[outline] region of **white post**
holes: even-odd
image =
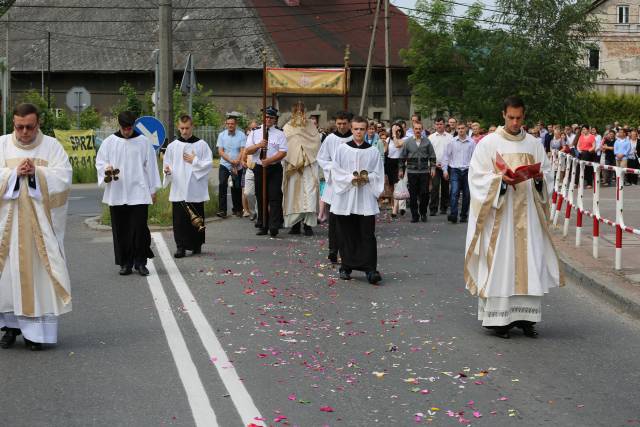
[[[623,195],[625,172],[623,168],[616,167],[616,224],[615,231],[616,229],[615,248],[615,269],[618,270],[622,269],[622,236],[624,224],[623,211]]]
[[[579,167],[579,183],[576,208],[577,206],[576,219],[576,239],[575,243],[576,247],[579,247],[581,243],[583,213],[584,208],[583,204],[584,190],[584,183],[585,163],[582,161],[578,161]]]
[[[578,165],[578,161],[575,157],[571,157],[572,169],[571,177],[570,178],[568,194],[566,202],[567,203],[563,231],[563,236],[566,237],[568,233],[569,223],[574,197],[573,199],[575,185],[575,181]]]
[[[592,203],[593,227],[593,257],[597,259],[599,256],[599,236],[600,214],[599,208],[600,188],[600,179],[602,171],[601,165],[597,163],[594,168],[594,185],[593,187],[594,191]]]

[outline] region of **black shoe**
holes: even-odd
[[[250,221],[255,221],[257,218],[257,214],[253,213],[255,214],[253,214],[249,217]]]
[[[367,279],[370,284],[376,285],[383,279],[378,271],[371,271],[366,273]]]
[[[192,255],[201,254],[201,247],[197,247],[192,250]]]
[[[313,229],[309,226],[305,225],[304,228],[304,235],[307,236],[313,236],[314,234]]]
[[[185,249],[181,248],[178,248],[176,252],[174,253],[174,257],[177,258],[181,258],[185,257],[186,253]]]
[[[278,229],[270,229],[269,232],[270,236],[273,238],[277,237],[278,233]]]
[[[338,261],[337,253],[330,252],[327,258],[332,264],[336,264]]]
[[[7,328],[2,329],[6,331],[4,335],[0,341],[0,347],[4,349],[8,349],[14,345],[16,340],[16,337],[21,334],[20,329],[15,328],[11,328],[5,327]]]
[[[149,271],[146,266],[142,265],[137,267],[136,268],[137,272],[142,276],[147,276],[150,274]]]
[[[423,222],[427,222],[428,218],[426,214],[422,214],[424,215],[421,215],[421,221]]]
[[[437,214],[437,212],[435,211],[433,211],[428,215],[432,216],[436,216]]]
[[[24,338],[25,344],[31,351],[42,351],[43,349],[43,345],[44,344],[31,341],[26,338]]]
[[[497,336],[504,339],[508,339],[510,338],[510,334],[509,332],[511,328],[510,326],[496,326],[494,327],[488,327],[493,330],[494,330],[496,336]]]
[[[449,215],[448,217],[448,221],[454,224],[457,223],[457,217]]]
[[[340,268],[339,271],[339,278],[342,280],[351,280],[351,270]]]
[[[397,216],[397,214],[391,213],[391,218],[396,218]]]
[[[301,222],[298,222],[291,227],[289,233],[287,234],[293,235],[297,235],[301,234],[300,223]]]
[[[132,267],[130,266],[121,266],[121,269],[119,270],[119,274],[124,276],[125,275],[130,275],[132,272]]]
[[[536,338],[538,337],[538,333],[535,327],[535,323],[531,322],[527,322],[520,325],[519,326],[520,329],[522,329],[524,335],[531,338]]]
[[[412,217],[411,221],[409,222],[414,223],[420,222],[419,221],[419,217]]]
[[[256,234],[257,236],[261,236],[269,234],[268,233],[268,231],[266,229],[262,228],[260,228],[258,232]]]
[[[468,219],[466,218],[460,218],[460,223],[467,223],[468,221]]]
[[[225,218],[227,217],[227,213],[222,211],[220,211],[216,213],[216,216],[221,218]]]
[[[400,215],[403,216],[405,215],[406,211],[405,209],[400,209]]]

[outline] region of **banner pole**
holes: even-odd
[[[345,70],[343,94],[343,110],[348,112],[349,102],[349,72],[350,46],[351,45],[347,44],[345,49],[344,64]]]
[[[262,111],[263,133],[263,140],[268,142],[268,131],[266,123],[266,110],[267,88],[267,55],[266,48],[263,52],[263,106]],[[267,217],[267,173],[265,165],[261,165],[262,173],[262,229],[268,228]],[[266,159],[267,155],[267,148],[266,146],[261,149],[260,158],[262,160]]]

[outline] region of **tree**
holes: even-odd
[[[102,123],[102,118],[96,109],[92,105],[80,113],[80,129],[95,129],[100,127]]]
[[[453,19],[453,3],[440,0],[419,0],[416,6],[417,12],[411,17],[409,27],[411,38],[410,47],[402,52],[406,64],[413,68],[409,79],[418,107],[426,114],[431,112],[456,114],[486,123],[500,123],[501,102],[506,96],[516,94],[524,97],[528,118],[565,122],[576,110],[575,100],[581,92],[590,89],[600,73],[588,67],[585,57],[600,29],[597,20],[587,13],[592,2],[585,0],[571,2],[564,0],[498,0],[495,14],[488,19],[483,17],[484,4],[477,3],[469,7],[464,17]]]
[[[119,89],[119,93],[125,97],[122,100],[112,108],[112,114],[116,116],[123,111],[130,111],[134,112],[138,116],[143,115],[144,111],[143,103],[138,97],[136,89],[132,85],[125,81]]]
[[[197,92],[193,94],[192,113],[194,126],[207,126],[220,127],[224,121],[224,116],[219,111],[216,105],[211,100],[213,94],[212,90],[204,91],[204,86],[199,83]],[[188,113],[187,102],[187,96],[183,96],[178,85],[173,91],[174,114],[176,122],[181,115]]]

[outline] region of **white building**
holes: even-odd
[[[598,41],[598,49],[590,50],[588,57],[589,64],[592,68],[604,71],[606,75],[600,78],[596,84],[596,90],[602,93],[633,94],[640,94],[640,0],[597,0],[592,3],[591,13],[598,17],[601,23],[601,36]]]

